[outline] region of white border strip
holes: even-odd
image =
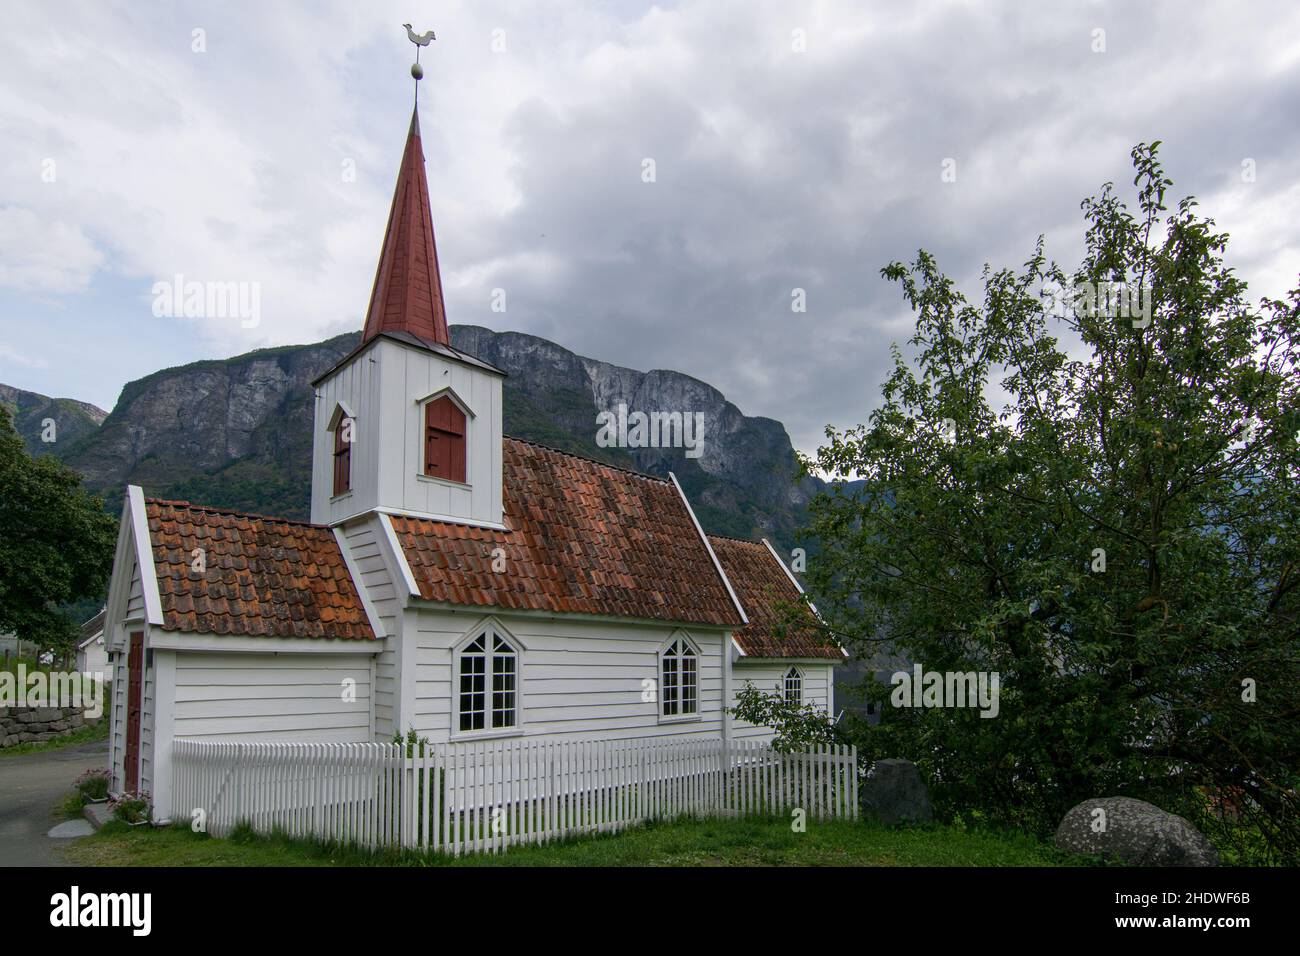
[[[362,510],[340,518],[331,520],[329,524],[336,526],[348,523],[369,515],[375,514],[414,518],[420,520],[500,531],[512,531],[510,527],[502,523],[471,519],[460,517],[386,507],[377,507]],[[428,479],[432,481],[444,481],[441,479]]]
[[[373,633],[376,639],[382,640],[387,636],[379,616],[369,597],[368,591],[363,582],[359,570],[355,564],[345,536],[339,527],[334,527],[332,531],[339,548],[352,582],[361,600]]]
[[[669,476],[681,499],[716,569],[745,625],[750,622],[735,593],[733,588],[711,546],[706,535],[701,526],[674,473],[670,471]]]
[[[273,637],[169,631],[159,631],[150,633],[150,646],[156,649],[202,651],[224,651],[244,653],[289,654],[339,654],[378,655],[385,650],[382,641],[354,638],[319,638],[297,637],[277,638]]]
[[[131,506],[133,530],[138,563],[140,567],[143,597],[145,602],[147,621],[150,625],[162,626],[163,620],[159,588],[148,526],[146,506],[142,488],[136,485],[128,485],[128,495]]]
[[[801,595],[806,595],[800,583],[766,538],[762,538],[763,543]],[[818,620],[825,624],[824,620],[813,602],[809,601],[809,605]],[[846,649],[840,647],[842,655],[847,658],[849,655]]]
[[[613,614],[600,614],[558,611],[547,608],[510,608],[495,604],[485,605],[456,604],[446,600],[436,601],[419,598],[411,601],[413,607],[433,609],[453,614],[495,614],[510,618],[529,618],[554,622],[574,621],[588,623],[605,623],[628,624],[669,629],[688,629],[694,632],[724,633],[735,631],[735,625],[722,625],[682,620],[671,620],[630,617]]]
[[[392,525],[390,515],[386,512],[378,512],[379,520],[407,586],[410,597],[420,598],[420,591],[411,571],[403,550]]]

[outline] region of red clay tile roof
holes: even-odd
[[[709,534],[709,540],[749,620],[747,626],[732,634],[747,656],[757,658],[822,658],[842,660],[844,654],[813,627],[789,627],[786,607],[803,603],[800,593],[767,545]]]
[[[395,515],[391,520],[423,599],[467,605],[615,616],[729,627],[739,627],[742,621],[677,489],[670,483],[508,437],[503,442],[506,532]],[[504,549],[506,571],[492,571],[494,548]]]
[[[146,510],[158,581],[164,630],[271,637],[371,639],[375,637],[335,538],[328,527],[194,506],[187,502],[146,499]],[[191,569],[194,548],[204,548],[206,571],[201,574]]]

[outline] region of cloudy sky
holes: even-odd
[[[1080,200],[1108,180],[1130,184],[1129,148],[1158,137],[1168,174],[1234,237],[1230,259],[1258,295],[1293,289],[1300,266],[1300,13],[1297,3],[829,3],[702,0],[687,2],[279,2],[265,3],[7,3],[0,66],[0,382],[113,407],[123,383],[161,368],[272,345],[312,341],[361,327],[410,110],[412,48],[400,23],[436,30],[420,95],[425,151],[450,321],[540,334],[582,354],[637,368],[675,368],[714,384],[745,412],[782,419],[798,447],[813,450],[826,423],[855,424],[876,401],[891,342],[906,339],[911,320],[879,267],[925,246],[970,291],[982,263],[1021,264],[1039,232],[1067,268],[1081,248]],[[257,283],[261,320],[155,317],[151,287],[180,274],[188,280]],[[791,312],[792,289],[806,289],[807,312]],[[505,289],[506,312],[492,312],[493,289]],[[956,182],[943,182],[945,160],[955,161]]]

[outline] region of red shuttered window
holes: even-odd
[[[333,475],[333,494],[338,495],[350,490],[350,456],[354,426],[352,420],[348,418],[342,418],[338,423],[334,430]]]
[[[462,483],[466,481],[466,414],[447,396],[428,402],[425,408],[425,475]]]

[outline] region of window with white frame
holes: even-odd
[[[510,729],[519,726],[518,690],[518,655],[513,645],[490,627],[464,647],[459,656],[459,731],[467,732]]]
[[[802,705],[802,699],[803,681],[801,672],[795,667],[791,667],[784,675],[783,684],[783,695],[785,701],[797,707]]]
[[[684,637],[678,637],[670,642],[661,654],[661,716],[666,717],[684,717],[697,715],[699,701],[698,654]]]

